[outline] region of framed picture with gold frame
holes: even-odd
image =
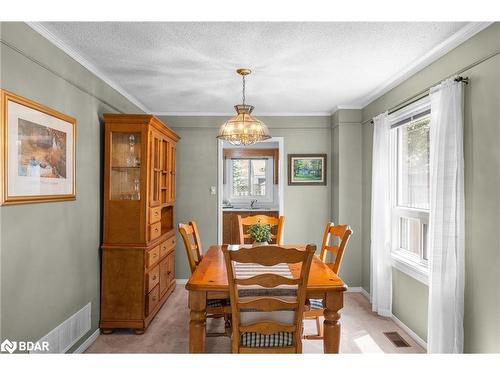
[[[75,161],[76,131],[76,120],[71,117],[28,99],[4,90],[0,90],[0,150],[2,157],[0,165],[0,174],[2,178],[0,197],[3,205],[72,200],[76,199],[75,186],[76,165]]]

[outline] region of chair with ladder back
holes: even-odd
[[[200,238],[197,226],[195,221],[191,221],[187,224],[179,223],[179,232],[183,240],[192,275],[194,273],[198,265],[201,261],[203,257],[203,252]],[[207,301],[207,318],[219,319],[223,317],[225,321],[225,333],[214,333],[212,332],[206,334],[210,337],[217,336],[229,336],[230,322],[230,311],[229,300],[225,299],[211,299]]]
[[[284,222],[285,218],[282,216],[276,217],[264,215],[257,215],[245,217],[244,218],[239,215],[237,215],[238,221],[240,244],[242,245],[249,242],[250,236],[247,232],[246,234],[245,228],[255,224],[271,225],[272,231],[274,227],[276,233],[271,233],[271,241],[273,244],[280,245],[282,240]]]
[[[328,223],[326,226],[321,247],[320,260],[325,263],[337,274],[338,274],[343,257],[345,248],[348,242],[349,238],[353,232],[348,225],[334,225],[334,223]],[[324,313],[323,299],[309,299],[306,303],[306,310],[304,313],[304,319],[316,319],[317,335],[308,335],[303,338],[307,339],[323,339],[323,326],[320,317],[322,317]],[[327,261],[327,253],[333,253],[334,257],[333,262],[329,263]],[[330,240],[333,240],[337,243],[330,246]]]
[[[226,265],[230,295],[232,316],[232,325],[231,340],[233,353],[302,353],[302,330],[307,284],[312,260],[316,247],[315,245],[307,245],[306,249],[286,248],[271,245],[237,250],[229,250],[227,245],[223,245],[222,249]],[[293,276],[288,265],[301,263],[300,274]]]

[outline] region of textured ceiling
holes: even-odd
[[[285,23],[131,23],[50,22],[42,24],[54,37],[79,55],[154,113],[219,114],[232,112],[232,105],[241,102],[241,81],[234,71],[239,67],[250,67],[253,72],[247,80],[247,102],[256,107],[255,114],[312,114],[329,113],[337,106],[362,106],[388,83],[399,77],[422,57],[464,27],[465,23]]]

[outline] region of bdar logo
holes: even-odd
[[[12,354],[17,348],[17,342],[11,342],[11,341],[7,339],[3,341],[0,346],[0,351],[4,352],[8,352]]]

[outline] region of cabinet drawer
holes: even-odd
[[[156,239],[156,238],[160,237],[161,233],[161,222],[157,222],[157,223],[150,225],[149,232],[149,239],[152,240]]]
[[[159,286],[157,286],[147,295],[146,300],[146,316],[150,315],[159,302],[160,297],[159,294]]]
[[[149,209],[149,223],[152,224],[157,222],[160,221],[161,217],[161,207],[155,207]]]
[[[160,257],[160,246],[157,246],[147,252],[147,254],[146,267],[149,268],[156,263],[157,263]]]
[[[146,291],[148,292],[150,291],[158,284],[159,280],[159,267],[158,265],[152,269],[147,275],[147,280]]]
[[[175,247],[176,241],[175,236],[173,236],[160,244],[160,258],[162,258]]]

